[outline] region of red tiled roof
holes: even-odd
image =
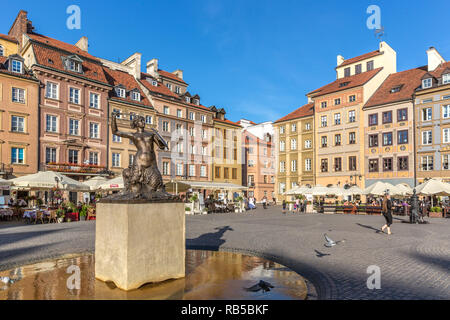
[[[348,77],[341,78],[320,88],[310,92],[307,95],[315,96],[327,94],[360,86],[364,84],[371,79],[380,71],[384,68],[382,67],[365,72]],[[348,84],[344,86],[340,85],[346,83]]]
[[[337,66],[340,67],[345,66],[350,64],[358,62],[381,54],[383,53],[378,50],[377,50],[370,52],[356,57],[345,60],[344,61],[341,65]]]
[[[174,80],[187,84],[186,83],[185,81],[174,74],[160,69],[158,69],[158,72],[161,76],[173,79]]]
[[[214,119],[214,121],[216,121],[229,124],[236,126],[242,127],[237,123],[232,121],[231,121],[227,119],[223,120],[219,119]]]
[[[48,45],[77,55],[95,60],[99,60],[98,59],[87,52],[82,50],[76,46],[71,44],[60,41],[46,36],[34,33],[29,33],[27,34],[31,39]]]
[[[427,73],[427,67],[425,66],[396,73],[389,75],[381,85],[365,104],[364,108],[400,101],[411,99],[415,89],[421,86],[421,79],[423,75]],[[396,87],[400,87],[400,91],[391,93],[391,90]]]
[[[8,35],[2,34],[0,32],[0,38],[5,40],[13,42],[17,44],[20,43],[13,37]]]
[[[436,78],[440,78],[441,77],[443,72],[448,68],[450,68],[450,61],[444,63],[442,63],[434,70],[430,72],[427,72]]]
[[[310,104],[306,104],[285,116],[279,119],[274,122],[275,123],[291,120],[304,117],[313,115],[314,113],[314,103],[308,103]]]
[[[157,86],[153,86],[148,80],[152,81],[153,80],[157,80],[149,74],[141,72],[141,83],[151,92],[158,93],[167,96],[177,98],[179,98],[179,96],[173,92],[164,85],[159,82],[158,82]]]
[[[87,59],[82,62],[82,66],[83,72],[82,74],[64,69],[62,57],[68,55],[57,48],[53,48],[41,45],[38,43],[34,43],[33,48],[36,58],[38,64],[71,74],[75,76],[87,78],[89,80],[93,80],[98,81],[104,83],[108,83],[106,78],[101,64],[92,61]]]
[[[124,86],[127,92],[128,91],[135,89],[139,90],[141,96],[141,100],[139,101],[132,100],[129,95],[125,98],[118,97],[114,97],[114,99],[121,100],[137,104],[141,104],[152,108],[152,105],[144,93],[140,88],[139,84],[133,76],[125,72],[111,69],[106,67],[103,67],[105,75],[107,79],[109,84],[113,86],[116,86],[120,84]]]

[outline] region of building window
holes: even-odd
[[[342,171],[342,158],[339,157],[334,159],[334,169],[337,173],[338,172]]]
[[[4,56],[4,49],[2,45],[0,45],[0,56]]]
[[[388,123],[392,123],[392,111],[386,111],[388,112],[383,112],[382,115],[382,123],[384,124]]]
[[[24,149],[22,148],[11,148],[11,163],[14,164],[24,164]]]
[[[170,83],[166,83],[166,87],[170,90],[172,90],[172,84]]]
[[[305,160],[305,171],[311,171],[312,169],[312,159],[308,158],[306,159]]]
[[[280,164],[280,172],[283,173],[285,172],[285,161],[281,161]]]
[[[442,115],[444,119],[450,118],[450,105],[443,105],[442,108]]]
[[[178,109],[177,110],[177,117],[182,118],[182,110]]]
[[[46,148],[45,159],[45,163],[47,164],[52,163],[56,163],[56,148],[52,148],[48,147]]]
[[[120,142],[122,141],[121,137],[113,134],[112,137],[112,141],[115,142]]]
[[[58,97],[58,84],[51,82],[47,82],[46,91],[46,97],[52,99],[57,99]]]
[[[126,97],[126,90],[124,88],[118,87],[117,87],[115,91],[116,91],[116,95],[119,97],[124,98]]]
[[[194,137],[195,135],[195,131],[194,127],[191,127],[189,128],[190,136]]]
[[[131,96],[132,100],[136,101],[140,101],[141,99],[141,97],[140,92],[136,91],[132,91],[131,94]]]
[[[283,152],[285,151],[285,141],[280,141],[280,151]]]
[[[388,133],[383,133],[383,146],[388,146],[392,145],[392,132],[386,132]]]
[[[369,60],[366,64],[366,67],[367,71],[370,71],[374,69],[374,62],[372,59],[370,62]]]
[[[11,71],[17,73],[22,73],[22,62],[17,60],[12,60],[11,65]]]
[[[349,144],[355,144],[356,142],[356,133],[354,132],[350,132],[349,135]]]
[[[297,126],[294,122],[292,125],[291,123],[291,132],[296,132],[297,128]]]
[[[321,172],[328,172],[328,159],[321,159]]]
[[[423,131],[422,134],[422,144],[424,145],[428,145],[432,144],[432,131],[430,130],[426,131]]]
[[[354,95],[350,95],[349,98],[349,102],[355,102],[356,98],[356,96]]]
[[[373,134],[368,136],[369,142],[369,147],[378,147],[378,134]]]
[[[449,143],[450,141],[450,129],[448,128],[444,128],[442,132],[443,139],[443,143]]]
[[[377,172],[379,171],[378,164],[378,159],[369,159],[369,172]]]
[[[335,146],[340,146],[341,144],[341,134],[335,134]]]
[[[297,148],[297,140],[295,139],[291,139],[291,150],[296,150]]]
[[[14,132],[25,132],[25,119],[24,117],[16,116],[12,116],[11,119],[11,131]]]
[[[370,114],[368,119],[369,123],[369,126],[376,126],[378,123],[378,114]]]
[[[360,74],[362,71],[362,66],[361,64],[357,64],[356,66],[355,64],[355,74]]]
[[[99,94],[94,93],[90,93],[90,108],[99,109]]]
[[[398,131],[398,139],[397,144],[407,144],[408,142],[408,130],[400,130],[402,131]]]
[[[99,161],[98,163],[98,153],[96,152],[89,152],[89,164],[94,165],[98,165]]]
[[[432,120],[432,108],[425,108],[423,109],[422,110],[422,120],[424,121],[428,121]]]
[[[442,166],[443,170],[448,170],[450,169],[449,162],[449,154],[445,154],[444,156],[443,154],[442,161]]]
[[[80,92],[80,90],[75,88],[70,88],[69,91],[69,102],[76,104],[79,104]]]
[[[220,170],[221,172],[220,168],[221,167],[215,167],[215,178],[220,178]]]
[[[200,169],[200,175],[201,177],[205,177],[207,176],[207,172],[206,168],[208,167],[204,166],[201,166]],[[233,173],[234,171],[236,169],[233,169]]]
[[[280,134],[284,134],[285,132],[285,127],[284,126],[280,126],[280,130],[279,128],[280,132]]]
[[[421,159],[422,172],[423,171],[432,171],[433,169],[433,160],[434,160],[433,156],[423,156]]]
[[[98,139],[99,137],[99,125],[100,124],[91,122],[90,125],[90,138],[93,138]]]
[[[340,113],[336,113],[335,115],[334,113],[334,124],[336,125],[340,125],[341,123],[341,117]]]
[[[408,119],[408,109],[404,108],[406,109],[401,109],[397,110],[397,121],[399,122],[403,121],[407,121]]]
[[[169,130],[169,122],[167,121],[163,121],[162,125],[163,129],[164,132],[168,132]]]
[[[189,97],[185,97],[185,101],[186,103],[190,103],[191,98]]]
[[[422,87],[423,89],[428,88],[430,88],[432,85],[432,78],[426,78],[428,79],[423,79],[422,82]]]
[[[357,157],[355,156],[349,156],[348,161],[349,159],[349,171],[356,171],[357,166],[356,162]]]
[[[195,120],[195,116],[194,112],[189,112],[189,119],[191,120]]]
[[[169,162],[164,161],[163,164],[163,175],[169,175]]]
[[[327,103],[328,102],[324,101],[322,102],[321,103],[321,108],[326,108],[327,107]]]
[[[165,106],[163,108],[163,112],[165,115],[169,115],[169,107]]]
[[[12,90],[12,102],[15,102],[24,104],[25,102],[25,90],[20,88],[17,88],[13,87]]]
[[[77,150],[73,150],[69,149],[68,151],[69,159],[68,157],[69,163],[74,164],[78,164],[78,155],[79,151]]]
[[[349,110],[348,116],[349,122],[352,123],[356,121],[355,112],[354,110],[350,111]]]
[[[398,171],[407,171],[408,169],[408,156],[402,156],[397,158],[398,166]]]
[[[305,130],[308,130],[306,131],[311,130],[311,124],[310,123],[306,123],[305,126]]]
[[[69,119],[69,135],[74,135],[78,136],[79,134],[79,120],[73,119]]]
[[[189,175],[190,177],[194,177],[195,175],[195,165],[191,165],[193,164],[189,165]]]
[[[120,153],[112,153],[112,167],[120,167]]]
[[[348,67],[344,69],[344,77],[349,77],[351,72],[351,71],[350,67]]]
[[[393,167],[393,158],[383,158],[383,170],[384,172],[388,171],[392,171]]]
[[[442,77],[442,82],[443,84],[447,84],[450,83],[450,73],[446,73],[448,74],[444,74]]]
[[[305,149],[313,148],[312,147],[312,141],[310,140],[305,140]],[[266,150],[265,148],[264,150]]]
[[[49,132],[57,132],[57,117],[52,115],[46,115],[46,131]]]
[[[322,148],[327,147],[327,136],[322,136],[321,139],[321,146],[324,147]]]
[[[183,152],[182,149],[182,144],[183,143],[177,142],[176,146],[176,150],[178,153],[182,153]]]
[[[327,127],[327,116],[321,116],[321,127]]]
[[[205,115],[201,115],[201,121],[202,123],[206,123],[207,121],[207,119]]]
[[[146,115],[145,120],[146,124],[152,124],[152,116],[148,115]]]
[[[297,170],[297,160],[292,160],[291,163],[291,172],[296,172]]]

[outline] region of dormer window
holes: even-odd
[[[118,97],[125,98],[126,96],[126,90],[124,88],[120,87],[116,87],[116,94]]]
[[[14,72],[18,73],[22,73],[22,67],[23,69],[22,62],[18,60],[12,60],[11,63],[11,71]]]
[[[397,86],[396,86],[392,88],[391,87],[390,93],[395,93],[400,91],[402,87],[401,85]]]
[[[79,73],[82,73],[82,64],[83,60],[81,60],[77,55],[73,55],[68,57],[63,58],[66,70]]]
[[[423,79],[422,82],[422,89],[428,88],[432,87],[432,78],[426,78],[428,79]]]
[[[152,82],[151,82],[153,86],[157,87],[158,86],[158,82],[156,80],[152,80]]]
[[[200,104],[199,99],[194,99],[193,102],[195,105],[199,105]]]
[[[172,90],[172,84],[168,83],[166,83],[167,88],[170,90]]]
[[[344,87],[348,85],[350,83],[348,82],[343,82],[339,84],[339,87]]]
[[[139,91],[135,90],[136,91],[132,91],[131,94],[131,99],[135,101],[140,101],[141,96]]]
[[[178,94],[182,93],[181,92],[181,88],[178,86],[175,87],[175,92]]]
[[[186,103],[190,103],[190,97],[185,97],[185,99]]]
[[[450,73],[446,73],[448,74],[444,74],[442,77],[442,83],[445,84],[449,84],[450,82]]]
[[[0,56],[4,56],[4,49],[2,45],[0,45]]]

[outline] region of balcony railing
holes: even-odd
[[[41,170],[52,171],[63,173],[72,174],[85,174],[106,175],[110,174],[109,170],[104,166],[95,165],[91,164],[83,164],[61,163],[55,163],[51,162],[46,164],[41,164]]]
[[[10,164],[0,163],[0,175],[4,176],[6,178],[13,174],[13,169],[11,165]]]

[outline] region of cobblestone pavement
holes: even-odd
[[[279,207],[271,207],[267,210],[259,209],[241,214],[218,214],[186,217],[186,243],[188,248],[236,251],[258,255],[278,262],[294,270],[309,280],[314,286],[318,299],[450,299],[450,219],[428,219],[429,225],[411,225],[400,222],[404,217],[394,218],[391,235],[376,232],[385,220],[379,216],[352,215],[292,214],[283,215]],[[0,225],[0,269],[70,253],[90,251],[94,250],[95,222],[78,222],[72,223],[45,225]],[[366,284],[368,277],[367,268],[372,265],[378,266],[381,271],[381,289],[369,290]],[[328,234],[332,240],[346,240],[332,248],[325,248],[324,232]]]

